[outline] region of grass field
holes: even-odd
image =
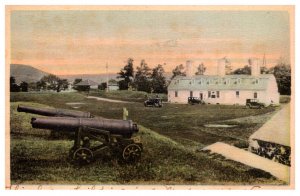
[[[75,93],[11,93],[11,178],[13,183],[40,184],[157,184],[195,184],[208,185],[237,184],[241,185],[250,184],[284,184],[266,173],[234,162],[224,160],[217,156],[211,156],[197,150],[216,141],[221,141],[246,147],[248,137],[270,117],[275,108],[267,108],[260,110],[246,109],[242,106],[196,105],[165,104],[163,108],[145,108],[141,102],[133,103],[112,103],[88,99],[83,94]],[[122,108],[126,107],[129,112],[129,119],[133,120],[139,124],[140,130],[138,134],[142,139],[144,150],[141,161],[135,165],[129,165],[118,162],[118,159],[108,152],[97,159],[94,163],[80,168],[69,163],[67,159],[68,150],[72,145],[72,141],[68,139],[54,139],[49,131],[32,129],[30,125],[30,118],[35,115],[15,112],[18,104],[30,104],[39,107],[43,106],[72,109],[72,105],[65,103],[81,103],[79,110],[88,111],[95,115],[118,119],[122,119]],[[233,128],[210,128],[203,126],[208,123],[224,123],[238,125]]]

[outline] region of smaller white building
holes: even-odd
[[[118,83],[109,83],[108,85],[108,89],[109,91],[114,90],[119,90],[119,86]]]
[[[87,79],[88,80],[84,80],[76,84],[76,86],[86,86],[90,88],[91,89],[98,89],[98,86],[99,84],[91,80]]]

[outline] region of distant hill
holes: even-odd
[[[48,73],[32,67],[28,65],[16,64],[11,64],[10,67],[10,76],[14,76],[16,80],[16,83],[20,83],[23,81],[28,82],[26,83],[35,82],[41,79],[44,75],[48,75],[50,73]]]
[[[46,75],[51,74],[35,68],[29,65],[15,64],[11,64],[10,67],[10,72],[11,70],[10,76],[14,76],[16,80],[17,83],[21,83],[23,81],[30,83],[31,82],[36,82],[40,80],[44,75]],[[98,83],[106,82],[107,76],[106,74],[80,74],[76,75],[56,75],[59,77],[63,79],[68,79],[68,81],[72,83],[76,78],[79,78],[83,80],[87,80],[88,79]],[[109,79],[117,79],[118,74],[110,73],[108,76]],[[172,74],[168,72],[164,74],[168,80],[170,78]]]

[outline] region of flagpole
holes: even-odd
[[[109,91],[108,84],[108,77],[109,79],[108,74],[108,63],[106,63],[106,91],[108,92]]]

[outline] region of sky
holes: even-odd
[[[285,11],[258,10],[248,11],[175,10],[59,10],[15,10],[10,13],[11,63],[30,65],[47,72],[59,75],[78,74],[93,74],[106,73],[105,65],[108,64],[108,73],[117,73],[125,65],[128,58],[133,58],[135,67],[139,65],[143,58],[151,69],[159,64],[164,64],[165,71],[170,72],[179,64],[185,64],[187,60],[191,60],[195,68],[202,62],[207,68],[206,74],[216,74],[217,60],[224,57],[229,59],[233,68],[242,67],[247,64],[249,58],[258,58],[262,60],[265,53],[267,66],[274,66],[279,58],[290,59],[290,24],[289,13]]]

